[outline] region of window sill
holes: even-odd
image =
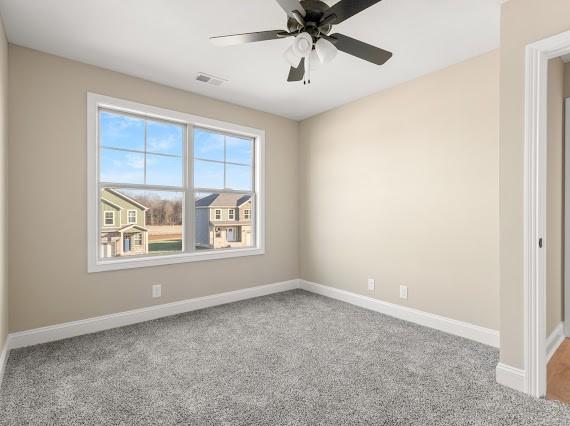
[[[88,264],[88,273],[101,272],[137,268],[166,265],[201,261],[259,255],[262,255],[266,252],[261,248],[243,248],[241,249],[221,249],[201,252],[183,253],[153,257],[148,257],[116,258],[112,260],[101,260]]]

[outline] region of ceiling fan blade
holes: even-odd
[[[281,7],[290,17],[295,19],[294,14],[293,16],[293,11],[297,10],[301,15],[303,17],[307,16],[306,15],[306,11],[305,10],[298,0],[276,0],[277,2]]]
[[[341,0],[335,4],[327,10],[323,18],[324,21],[329,16],[333,14],[337,16],[336,21],[335,19],[334,24],[338,24],[368,8],[381,1],[382,0]]]
[[[306,59],[302,58],[297,68],[291,67],[290,70],[287,81],[289,82],[300,81],[304,78],[305,70],[305,65],[304,67],[305,60]]]
[[[390,59],[394,55],[390,52],[352,38],[342,34],[336,33],[326,38],[333,43],[337,48],[339,50],[362,59],[373,63],[377,65],[382,65]]]
[[[220,46],[227,46],[255,42],[278,39],[291,36],[288,32],[281,30],[273,30],[271,31],[266,31],[231,35],[212,37],[210,39],[213,44]]]

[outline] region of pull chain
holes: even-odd
[[[311,69],[310,58],[310,53],[306,56],[305,60],[306,66],[305,65],[304,81],[304,85],[309,84],[311,84],[311,80],[310,73]]]

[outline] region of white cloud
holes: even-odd
[[[148,151],[155,152],[162,152],[167,151],[175,146],[178,140],[174,135],[171,134],[166,137],[160,138],[152,137],[148,139]]]
[[[125,157],[127,161],[127,166],[128,166],[135,169],[143,169],[144,167],[144,156],[143,156],[139,154],[131,153],[126,153]]]

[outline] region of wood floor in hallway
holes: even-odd
[[[547,399],[558,400],[570,404],[570,338],[566,338],[552,357],[547,366]]]

